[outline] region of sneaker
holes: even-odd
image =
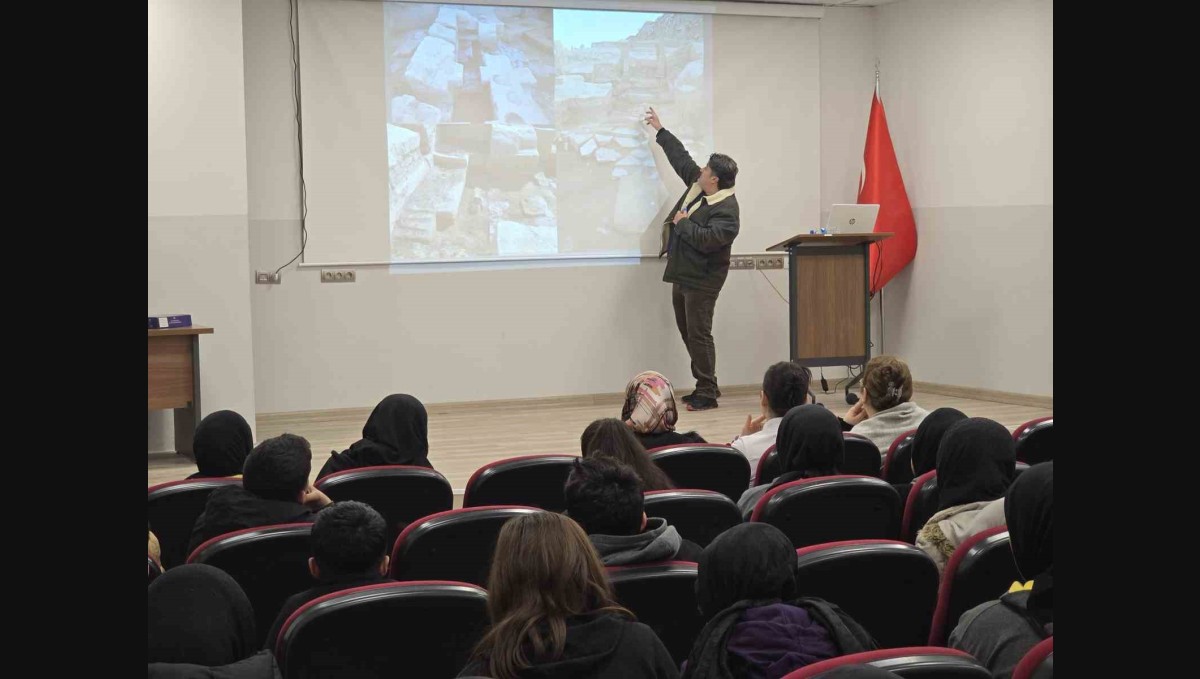
[[[716,399],[698,395],[693,397],[687,406],[687,411],[701,411],[719,407]]]
[[[686,404],[691,404],[698,395],[694,392],[682,397],[680,400]],[[719,399],[721,396],[719,389],[716,396]]]

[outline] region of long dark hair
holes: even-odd
[[[606,418],[592,422],[587,429],[594,432],[583,444],[583,457],[597,456],[611,458],[632,468],[643,482],[643,486],[646,491],[671,489],[675,487],[669,477],[651,461],[645,449],[630,428],[617,418]]]
[[[475,657],[485,663],[489,677],[496,679],[517,679],[521,671],[541,662],[560,658],[566,645],[567,620],[574,616],[613,612],[633,621],[634,615],[615,602],[601,561],[584,530],[571,519],[557,513],[540,512],[510,519],[500,531],[488,580],[488,607],[492,625],[475,650]]]

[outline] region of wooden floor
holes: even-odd
[[[447,477],[456,494],[456,506],[460,506],[462,490],[472,473],[487,462],[519,455],[553,453],[578,454],[581,431],[596,418],[620,416],[622,397],[615,395],[608,397],[585,397],[551,402],[444,405],[429,406],[430,459],[435,468]],[[313,479],[331,450],[342,450],[361,437],[361,429],[372,408],[262,415],[257,417],[257,441],[287,432],[304,436],[311,442],[314,455]],[[727,443],[739,434],[747,414],[759,414],[758,389],[749,387],[726,387],[718,409],[695,413],[681,410],[678,431],[697,430],[708,442]],[[1029,420],[1053,414],[1050,409],[917,392],[912,400],[928,410],[953,406],[970,416],[991,418],[1012,429]],[[171,453],[149,454],[148,485],[181,479],[196,470],[188,458]],[[817,395],[818,400],[840,416],[849,408],[840,392]]]

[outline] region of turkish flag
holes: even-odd
[[[878,243],[870,250],[870,292],[872,296],[914,259],[917,246],[917,236],[914,219],[892,143],[883,106],[876,89],[872,103],[864,153],[864,161],[857,200],[858,204],[880,204],[874,232],[894,232],[894,236]]]

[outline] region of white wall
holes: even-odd
[[[148,7],[148,313],[191,313],[195,324],[215,327],[215,334],[201,337],[202,414],[228,408],[243,414],[253,427],[255,419],[249,261],[241,13],[241,0],[149,0]],[[152,411],[148,417],[148,451],[174,450],[172,418],[170,411]]]
[[[827,218],[830,204],[838,203],[854,203],[857,197],[865,138],[874,84],[876,9],[867,7],[826,8],[820,24],[821,188],[821,224]]]
[[[240,0],[148,0],[148,215],[189,216],[245,214],[247,199],[245,151],[245,118]]]
[[[885,351],[907,358],[918,380],[1027,394],[1052,395],[1053,80],[1053,0],[906,0],[876,9],[882,96],[896,153],[916,219],[918,238],[917,259],[885,288]]]

